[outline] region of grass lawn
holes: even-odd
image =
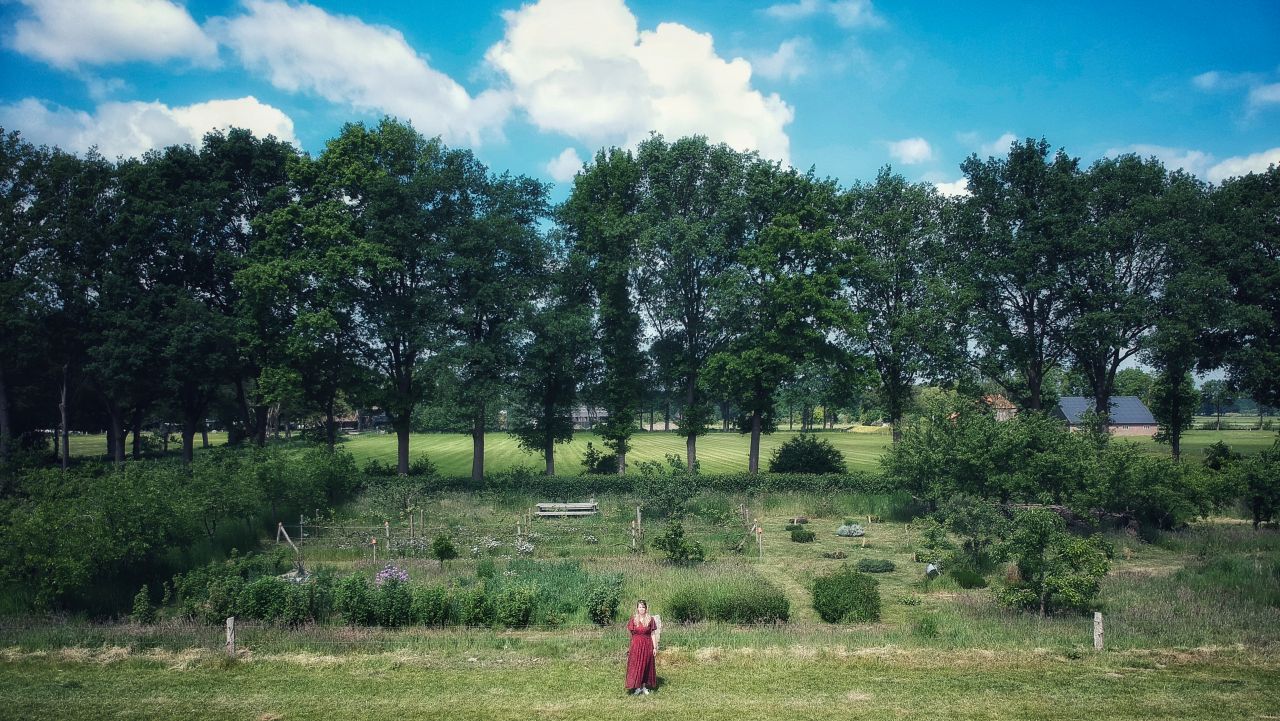
[[[426,452],[443,475],[470,475],[472,444],[469,436],[461,434],[412,434],[410,444],[411,458]],[[889,432],[881,429],[858,430],[849,432],[825,432],[820,436],[830,441],[844,454],[848,468],[854,471],[879,472],[879,459],[890,442]],[[749,437],[740,434],[715,432],[698,440],[698,455],[702,471],[708,473],[746,472]],[[1275,431],[1226,430],[1222,431],[1188,431],[1183,440],[1184,457],[1200,459],[1206,447],[1221,439],[1241,453],[1252,454],[1269,447],[1278,437]],[[486,471],[497,472],[521,466],[542,468],[541,456],[521,450],[511,436],[498,432],[486,436]],[[634,447],[628,458],[630,464],[650,460],[661,461],[668,453],[684,457],[685,443],[684,438],[668,432],[638,432],[633,440]],[[396,460],[396,436],[391,433],[366,433],[347,436],[343,446],[361,466],[370,458],[393,464]],[[604,452],[602,439],[593,433],[579,432],[571,442],[556,447],[556,468],[560,475],[572,475],[582,471],[581,463],[588,443]],[[72,454],[80,456],[105,456],[105,435],[72,435],[71,441]],[[772,451],[797,433],[780,431],[761,438],[762,466],[766,468]],[[1168,447],[1148,439],[1133,439],[1155,454],[1168,454]],[[216,445],[226,442],[226,433],[210,433],[210,443]],[[171,454],[178,452],[171,443]]]
[[[1280,710],[1280,667],[1273,656],[1244,652],[1193,651],[1088,655],[1075,660],[1053,653],[928,652],[883,648],[669,648],[658,655],[660,689],[649,697],[628,697],[622,691],[623,661],[620,644],[608,652],[567,648],[564,657],[550,658],[499,648],[455,654],[396,652],[366,654],[283,653],[255,654],[235,663],[220,662],[213,653],[74,649],[46,654],[0,653],[0,717],[13,718],[244,719],[248,720],[355,719],[695,719],[699,720],[877,718],[966,719],[1253,719],[1274,717]]]

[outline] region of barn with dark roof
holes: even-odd
[[[1114,435],[1153,435],[1157,430],[1157,422],[1150,411],[1137,396],[1116,396],[1111,399],[1109,431]],[[1072,430],[1078,430],[1082,423],[1084,415],[1096,405],[1091,397],[1061,397],[1058,405],[1053,412],[1053,416],[1065,420]]]

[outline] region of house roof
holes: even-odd
[[[1110,424],[1115,425],[1156,425],[1156,419],[1137,396],[1115,396],[1111,398],[1110,413]],[[1058,413],[1072,425],[1080,424],[1085,413],[1094,407],[1094,399],[1083,397],[1061,397],[1057,409]]]

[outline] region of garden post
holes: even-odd
[[[235,629],[235,617],[231,616],[226,619],[226,652],[229,658],[234,659],[236,656]]]
[[[371,543],[373,551],[373,559],[377,562],[377,542],[376,536],[371,538]]]
[[[384,519],[384,529],[385,537],[389,540],[390,538],[389,521]]]
[[[1093,642],[1095,651],[1102,652],[1104,645],[1104,636],[1103,617],[1101,612],[1095,612],[1093,616]]]

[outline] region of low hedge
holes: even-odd
[[[514,469],[487,475],[479,483],[466,476],[445,476],[433,478],[429,485],[433,490],[452,491],[507,491],[536,494],[551,501],[569,501],[607,494],[634,494],[638,473],[623,476],[594,474],[566,476],[547,476],[531,469]],[[695,483],[699,489],[732,493],[749,492],[855,492],[881,494],[899,490],[898,485],[886,476],[863,472],[836,474],[764,473],[697,474]]]
[[[666,618],[682,624],[709,620],[738,624],[773,623],[784,622],[789,619],[790,605],[786,595],[779,588],[765,580],[751,576],[738,578],[690,583],[678,587],[666,602]]]
[[[873,559],[865,558],[860,560],[855,564],[858,571],[866,573],[885,573],[894,571],[896,567],[892,561],[887,559]]]

